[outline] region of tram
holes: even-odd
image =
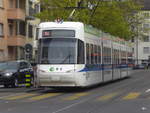
[[[51,87],[84,87],[91,86],[97,84],[114,80],[119,79],[126,77],[130,75],[132,71],[130,63],[132,59],[132,47],[126,41],[122,41],[118,38],[110,35],[88,25],[86,25],[80,22],[44,22],[39,24],[38,31],[38,54],[37,77],[37,82],[38,86]]]

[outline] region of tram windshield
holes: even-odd
[[[45,39],[40,39],[39,42],[39,63],[42,64],[76,64],[77,62],[75,57],[76,57],[77,40],[72,38],[43,38]]]

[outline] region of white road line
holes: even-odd
[[[77,105],[85,102],[89,100],[90,99],[85,99],[87,100],[80,101],[77,103],[72,104],[63,108],[53,112],[51,113],[57,113],[68,109]]]

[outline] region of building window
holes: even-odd
[[[4,51],[0,50],[0,61],[3,61],[4,59]]]
[[[149,54],[150,52],[150,48],[148,47],[144,47],[143,50],[144,55],[145,54]]]
[[[34,26],[30,25],[28,27],[29,31],[28,29],[28,37],[31,38],[33,37],[33,27]]]
[[[147,19],[149,19],[150,15],[148,12],[145,12],[144,14],[144,18]]]
[[[150,40],[149,41],[149,36],[144,36],[143,39],[144,42],[149,42]]]
[[[9,8],[14,8],[14,0],[9,0]]]
[[[16,33],[18,34],[16,35],[21,35],[25,36],[26,34],[26,25],[24,21],[19,21],[17,22],[16,23],[17,29]]]
[[[3,0],[0,0],[0,8],[3,8]]]
[[[3,24],[0,23],[0,37],[3,37],[4,36],[3,31]]]
[[[35,13],[40,13],[40,4],[35,4]]]
[[[143,28],[146,29],[150,28],[150,25],[148,24],[143,24]]]

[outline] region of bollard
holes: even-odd
[[[25,86],[27,87],[31,87],[31,76],[28,72],[25,76]]]

